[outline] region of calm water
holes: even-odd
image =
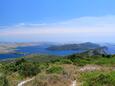
[[[24,56],[24,54],[20,54],[10,53],[8,54],[0,54],[0,59],[13,58],[17,58],[23,56]]]
[[[0,54],[0,59],[11,58],[17,58],[25,55],[32,54],[43,54],[56,55],[62,56],[66,55],[70,55],[71,54],[83,52],[84,51],[70,50],[59,51],[57,50],[58,51],[55,50],[51,51],[53,50],[49,50],[45,49],[49,46],[29,46],[27,47],[19,47],[17,48],[17,52],[22,52],[25,54],[18,54],[14,53],[6,54]],[[107,46],[108,48],[108,52],[111,54],[115,54],[115,46],[112,46],[111,45]]]
[[[63,51],[55,50],[51,50],[45,49],[49,46],[30,46],[28,47],[19,47],[17,51],[18,52],[24,52],[28,54],[43,54],[56,55],[70,55],[70,54],[82,52],[82,51],[68,50],[61,50]]]
[[[45,49],[49,46],[30,46],[26,47],[18,47],[16,51],[19,52],[25,53],[23,54],[18,54],[14,53],[6,54],[0,54],[0,59],[11,58],[17,58],[25,55],[32,54],[43,54],[56,55],[62,56],[66,55],[70,55],[70,54],[83,52],[83,51],[69,50],[58,51],[57,49],[57,51],[55,50],[56,51],[52,50],[54,51],[50,50]]]

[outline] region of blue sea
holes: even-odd
[[[60,50],[62,51],[58,50],[48,50],[47,47],[49,46],[28,46],[24,47],[17,47],[16,51],[19,53],[14,53],[4,54],[0,54],[0,59],[12,58],[16,58],[31,54],[45,54],[52,55],[63,56],[72,54],[77,53],[83,52],[85,51],[73,50]],[[115,54],[115,46],[111,45],[106,46],[108,47],[108,53],[113,54]]]
[[[26,47],[17,47],[16,52],[17,52],[19,53],[14,53],[4,54],[0,54],[0,59],[12,58],[16,58],[31,54],[45,54],[52,55],[63,56],[72,54],[77,53],[83,52],[84,51],[74,50],[60,50],[62,51],[58,50],[50,50],[46,49],[49,47],[47,46],[28,46]]]

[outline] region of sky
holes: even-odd
[[[37,42],[41,41],[50,42],[110,42],[115,43],[115,33],[115,7],[114,2],[115,4],[115,0],[0,0],[0,41],[7,42]]]

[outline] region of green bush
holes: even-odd
[[[60,62],[64,64],[72,64],[72,61],[68,59],[62,59]]]
[[[110,75],[107,75],[101,74],[96,77],[92,78],[88,81],[88,83],[89,85],[87,86],[115,86],[115,82],[111,79]]]
[[[39,66],[40,70],[46,70],[49,66],[49,64],[47,63],[40,63]]]
[[[83,66],[87,64],[90,64],[91,62],[91,61],[84,59],[75,59],[73,62],[74,65]]]
[[[35,75],[40,72],[40,69],[38,65],[32,62],[27,62],[26,60],[22,59],[18,60],[16,60],[16,62],[9,63],[4,65],[3,66],[2,68],[5,74],[10,74],[16,72],[17,72],[21,75],[25,77],[30,77]]]
[[[62,73],[63,72],[63,68],[59,66],[52,66],[51,68],[47,69],[47,73]]]
[[[8,79],[7,81],[6,76],[0,76],[0,86],[9,86],[8,83]]]
[[[18,66],[18,70],[19,74],[25,76],[23,77],[28,77],[29,76],[30,77],[35,75],[40,72],[39,66],[38,68],[36,65],[35,65],[31,63],[26,63],[28,62],[21,64]]]
[[[90,72],[92,73],[87,73],[81,76],[86,76],[81,78],[85,79],[84,80],[83,86],[115,86],[115,77],[114,79],[115,75],[115,71],[114,73],[104,73],[94,72]]]

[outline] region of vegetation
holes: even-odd
[[[0,77],[0,86],[8,86],[8,79],[7,81],[6,76],[2,75]]]
[[[63,72],[63,68],[59,66],[52,66],[51,68],[47,69],[47,73],[62,73]]]
[[[104,72],[94,71],[96,72],[91,72],[83,73],[81,76],[84,81],[83,86],[115,86],[115,72],[114,71],[107,73],[108,72]]]
[[[29,78],[35,77],[33,80],[25,84],[25,86],[53,86],[70,86],[73,80],[77,80],[77,84],[80,84],[77,86],[115,86],[115,67],[114,69],[115,63],[115,55],[108,55],[100,53],[96,51],[96,54],[92,54],[88,52],[77,54],[75,54],[63,57],[54,56],[42,55],[32,55],[16,59],[8,60],[1,62],[0,63],[0,86],[17,86],[17,84],[21,81],[26,79]],[[93,53],[95,53],[94,51]]]

